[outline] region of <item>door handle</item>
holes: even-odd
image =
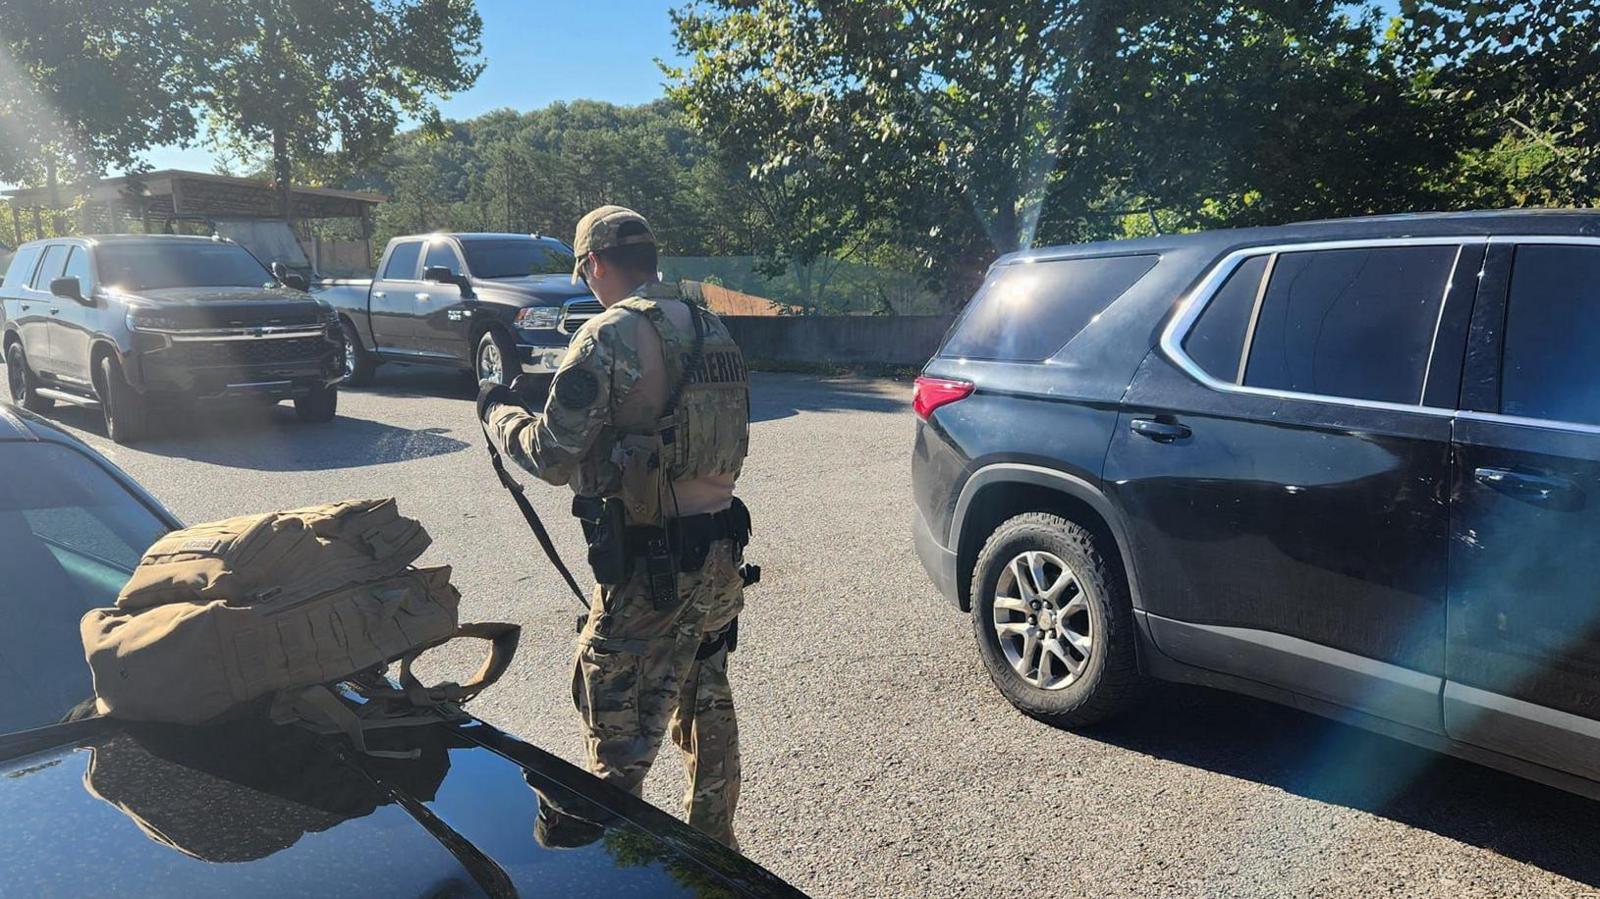
[[[380,291],[375,291],[370,294],[370,296],[375,299],[381,299],[385,297],[387,293]]]
[[[418,302],[428,302],[431,298],[431,294],[425,293],[417,293],[413,295]]]
[[[52,306],[49,313],[51,315],[59,315],[61,311],[59,307]]]
[[[1563,478],[1525,473],[1505,469],[1481,467],[1474,470],[1474,476],[1477,483],[1507,495],[1528,501],[1543,503],[1558,500],[1570,501],[1579,491],[1571,481]]]
[[[30,309],[31,305],[27,303],[19,303],[19,311],[24,312]]]
[[[1159,443],[1172,443],[1192,436],[1191,429],[1181,424],[1161,422],[1149,419],[1133,419],[1130,424],[1130,428],[1133,433]]]

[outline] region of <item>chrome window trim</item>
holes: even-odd
[[[1159,344],[1164,355],[1194,380],[1214,391],[1289,400],[1304,401],[1373,410],[1403,412],[1440,417],[1453,417],[1457,410],[1418,404],[1414,405],[1254,387],[1221,381],[1205,371],[1182,349],[1182,342],[1225,281],[1247,259],[1264,255],[1349,249],[1423,246],[1478,246],[1488,244],[1489,238],[1481,234],[1401,238],[1373,238],[1251,246],[1231,252],[1214,265],[1197,286],[1179,301],[1176,314],[1163,332]],[[1458,250],[1456,265],[1461,257]]]
[[[1456,418],[1493,424],[1502,424],[1537,429],[1579,434],[1600,435],[1600,425],[1593,425],[1549,419],[1545,419],[1478,411],[1460,410]]]

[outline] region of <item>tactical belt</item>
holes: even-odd
[[[732,540],[740,550],[749,542],[751,527],[750,513],[742,501],[735,496],[730,507],[719,512],[672,518],[665,528],[649,526],[634,526],[627,528],[626,539],[630,553],[641,553],[654,541],[661,538],[664,532],[670,535],[673,551],[678,556],[680,572],[698,571],[703,565],[711,544],[719,540]]]

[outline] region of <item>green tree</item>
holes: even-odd
[[[333,157],[348,166],[368,161],[382,153],[403,121],[414,118],[430,129],[440,126],[433,98],[470,87],[480,72],[481,21],[471,0],[198,0],[188,5],[195,24],[194,45],[207,48],[205,76],[197,95],[217,142],[247,152],[266,151],[280,192],[280,209],[285,219],[291,218],[289,186],[296,164]]]
[[[675,14],[679,48],[691,61],[670,71],[671,95],[730,165],[746,169],[782,233],[777,255],[803,262],[850,252],[856,241],[894,240],[916,249],[951,302],[960,302],[989,258],[1037,242],[1117,234],[1125,210],[1158,207],[1186,226],[1404,208],[1423,199],[1432,160],[1449,157],[1440,117],[1397,64],[1374,9],[1330,0],[1227,2],[1223,0],[1000,0],[980,4],[956,0],[695,0]]]
[[[1593,205],[1600,194],[1600,68],[1600,17],[1592,0],[1544,0],[1528,3],[1489,3],[1460,0],[1403,0],[1396,30],[1413,69],[1427,75],[1429,87],[1463,119],[1475,126],[1479,140],[1443,185],[1471,201],[1496,204]]]
[[[190,107],[194,94],[194,67],[186,46],[188,14],[183,7],[138,0],[0,0],[0,182],[54,185],[137,164],[143,150],[156,145],[190,142],[196,134],[196,118]]]

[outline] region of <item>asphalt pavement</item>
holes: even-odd
[[[1259,896],[1600,896],[1600,804],[1266,703],[1193,688],[1159,687],[1135,715],[1089,733],[1065,733],[1016,714],[991,686],[974,649],[968,620],[937,598],[912,553],[909,469],[913,424],[906,382],[757,374],[750,459],[739,487],[757,520],[749,557],[764,568],[764,582],[750,592],[732,673],[740,717],[745,780],[737,824],[746,853],[813,895],[850,897]],[[208,416],[138,448],[115,447],[100,435],[96,409],[65,408],[53,414],[122,466],[187,522],[347,497],[394,495],[436,538],[423,562],[454,565],[466,620],[508,620],[524,626],[522,647],[509,676],[472,706],[476,713],[581,765],[582,749],[569,695],[574,606],[488,467],[467,384],[439,371],[390,367],[371,388],[345,391],[334,423],[302,426],[287,406]],[[565,491],[534,484],[528,492],[581,577],[583,552]],[[669,742],[647,786],[647,799],[678,812],[683,768]],[[427,667],[435,674],[470,672],[476,647],[463,647]]]

